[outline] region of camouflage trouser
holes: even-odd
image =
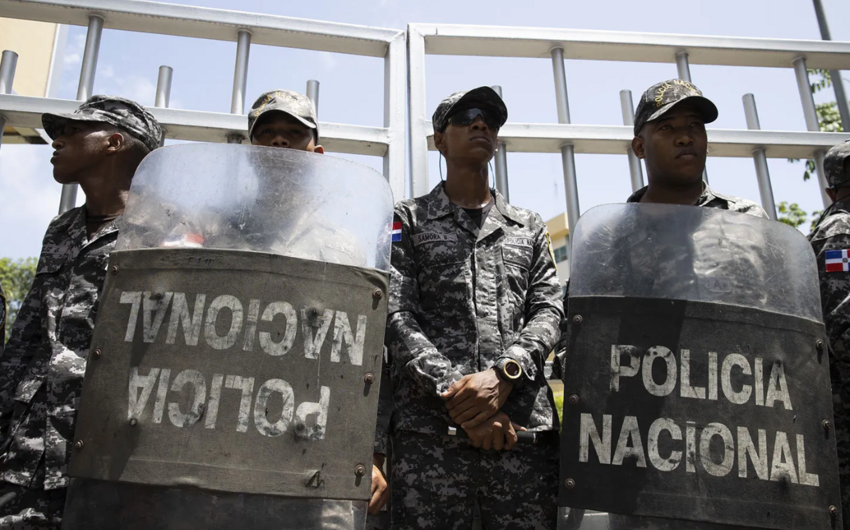
[[[472,527],[474,503],[478,500],[484,530],[520,529],[551,530],[556,529],[559,462],[557,433],[546,434],[543,441],[535,445],[518,445],[511,451],[485,451],[474,447],[467,439],[407,432],[395,432],[392,437],[393,462],[392,467],[392,529],[457,529],[468,530]]]
[[[6,483],[0,483],[0,530],[12,530],[59,529],[67,491],[65,488],[54,490],[33,489]]]

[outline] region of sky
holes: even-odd
[[[399,29],[404,30],[409,22],[568,28],[793,39],[820,39],[820,33],[810,0],[694,0],[684,3],[656,4],[626,0],[572,1],[450,0],[316,0],[309,2],[241,0],[237,7],[243,11]],[[104,30],[93,93],[117,94],[153,106],[158,67],[164,64],[174,68],[171,107],[229,113],[236,43]],[[308,79],[320,80],[319,116],[321,121],[379,126],[383,124],[383,59],[253,45],[250,54],[246,108],[260,93],[277,87],[304,91]],[[428,56],[426,62],[426,95],[429,114],[447,94],[483,85],[502,85],[510,122],[558,123],[551,60],[499,58]],[[60,186],[53,181],[49,146],[8,145],[0,147],[0,227],[0,257],[38,256],[44,231],[59,207]],[[691,65],[692,81],[719,107],[720,117],[710,128],[746,129],[741,96],[754,93],[763,130],[805,131],[805,122],[792,68],[723,67]],[[672,56],[670,64],[567,60],[566,67],[572,123],[622,125],[619,91],[630,88],[635,102],[649,85],[677,76]],[[560,154],[507,153],[511,203],[535,210],[547,220],[565,211],[563,172]],[[581,211],[603,203],[622,202],[631,192],[626,155],[576,155]],[[797,202],[807,213],[823,208],[816,179],[803,182],[803,164],[779,159],[768,159],[776,202]],[[707,168],[711,186],[718,191],[760,202],[752,159],[709,157]],[[57,96],[75,99],[86,28],[70,28]],[[850,41],[850,11],[850,1],[823,0],[834,40]],[[185,4],[232,10],[234,3],[224,0],[183,0]],[[381,170],[381,158],[328,153],[349,158]],[[437,154],[431,153],[429,167],[431,184],[439,182]],[[816,96],[818,103],[835,99],[831,89]],[[846,87],[850,88],[850,72],[843,72]]]

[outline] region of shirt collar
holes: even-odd
[[[694,206],[704,206],[715,200],[722,200],[728,202],[728,198],[716,193],[709,187],[707,183],[703,182],[703,191]],[[638,190],[628,197],[626,201],[628,203],[639,203],[649,187],[645,186]]]
[[[461,208],[452,203],[447,196],[444,189],[444,182],[440,182],[426,197],[428,204],[428,220],[436,219],[450,215]],[[509,204],[497,190],[492,188],[490,189],[495,201],[495,208],[504,217],[522,226],[526,223],[514,207]]]

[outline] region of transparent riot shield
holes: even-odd
[[[194,144],[168,147],[151,152],[136,172],[100,303],[77,419],[69,474],[73,477],[67,500],[63,529],[364,529],[371,482],[371,463],[386,317],[393,200],[386,180],[370,168],[329,156],[284,149],[233,145]]]
[[[804,236],[784,224],[722,210],[681,206],[623,204],[599,206],[584,214],[574,229],[564,385],[560,506],[572,508],[568,519],[560,521],[559,527],[587,530],[629,529],[688,530],[748,528],[817,530],[842,528],[826,337],[822,322],[815,257]]]

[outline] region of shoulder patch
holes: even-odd
[[[392,242],[400,242],[402,239],[402,222],[393,222],[391,234],[392,234]]]
[[[840,250],[829,250],[825,251],[825,268],[827,273],[836,272],[846,272],[850,271],[850,250],[846,249]]]
[[[545,232],[545,238],[549,252],[550,256],[552,259],[553,264],[557,264],[554,254],[551,239],[551,237],[547,229]]]
[[[415,234],[411,237],[414,247],[427,243],[450,242],[457,242],[457,235],[449,233],[427,232],[424,232]]]

